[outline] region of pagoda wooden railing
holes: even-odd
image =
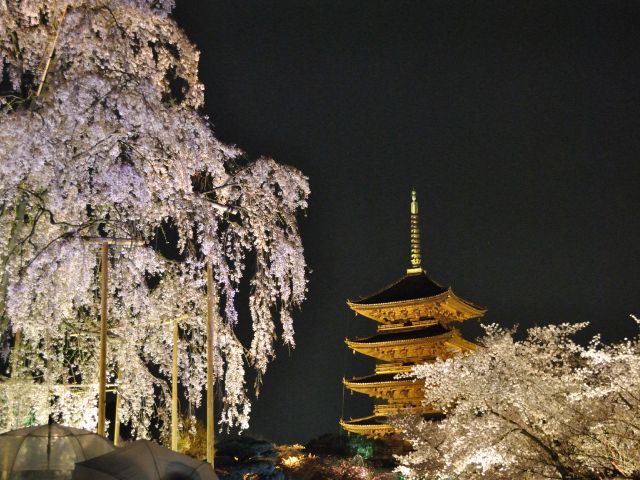
[[[378,325],[378,331],[381,332],[406,331],[416,329],[421,329],[430,326],[436,325],[439,321],[434,318],[429,318],[410,322],[410,324],[400,323],[384,324]]]
[[[400,414],[423,414],[438,413],[435,409],[430,406],[417,405],[395,404],[379,404],[374,406],[374,415],[379,416],[384,416]]]
[[[397,374],[410,372],[414,365],[405,365],[401,363],[383,363],[375,365],[375,374],[382,374],[397,373]]]

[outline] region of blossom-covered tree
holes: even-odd
[[[266,157],[249,162],[237,148],[220,143],[213,135],[209,120],[198,112],[203,102],[203,87],[197,78],[198,52],[170,16],[173,0],[0,0],[0,58],[3,70],[0,112],[0,329],[5,352],[12,346],[6,376],[0,384],[0,427],[16,427],[28,417],[42,424],[51,413],[68,424],[95,426],[99,301],[97,248],[86,237],[110,237],[143,240],[144,246],[115,246],[110,249],[108,375],[113,382],[117,371],[123,397],[121,417],[139,435],[147,435],[150,424],[164,417],[170,394],[165,375],[171,368],[171,322],[178,318],[181,333],[179,375],[190,403],[199,405],[206,380],[206,265],[209,261],[214,271],[219,313],[215,321],[214,369],[217,381],[224,382],[223,423],[246,428],[251,407],[244,388],[246,361],[262,376],[274,354],[278,316],[284,343],[294,346],[291,311],[300,305],[306,293],[305,263],[295,213],[306,208],[308,181],[300,172]],[[233,332],[238,319],[236,293],[244,276],[249,276],[253,340],[245,348]]]
[[[587,324],[562,325],[530,328],[524,341],[515,341],[512,332],[493,325],[486,327],[486,335],[481,342],[484,347],[470,354],[415,367],[416,376],[425,380],[427,400],[446,413],[446,418],[438,422],[430,422],[411,416],[397,418],[396,423],[415,450],[401,459],[400,471],[408,478],[431,478],[550,479],[639,478],[640,465],[640,337],[610,345],[603,345],[596,336],[587,347],[574,342],[571,337]]]

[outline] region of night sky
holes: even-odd
[[[637,331],[628,313],[639,313],[640,206],[640,4],[636,1],[423,1],[177,0],[176,18],[202,52],[200,66],[208,112],[220,139],[243,148],[253,158],[264,154],[301,169],[309,177],[312,191],[309,211],[300,221],[310,273],[308,300],[295,318],[297,348],[290,353],[281,347],[254,406],[250,433],[278,442],[304,442],[325,432],[336,433],[343,409],[341,377],[369,374],[374,361],[347,353],[343,338],[373,334],[375,322],[353,315],[344,302],[380,289],[403,275],[409,264],[409,201],[411,188],[416,187],[420,203],[424,266],[435,281],[452,286],[457,294],[489,309],[484,321],[506,326],[591,321],[587,336],[601,331],[604,340],[618,340]],[[369,415],[372,406],[367,396],[345,393],[344,418]],[[479,331],[477,325],[464,329],[471,337]]]

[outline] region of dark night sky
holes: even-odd
[[[640,117],[640,4],[636,1],[422,1],[178,0],[177,19],[201,50],[200,74],[206,87],[206,106],[221,140],[238,145],[253,157],[263,154],[299,168],[310,178],[312,195],[307,217],[300,221],[311,273],[307,303],[296,317],[297,348],[290,354],[283,348],[268,373],[259,399],[254,403],[251,432],[278,442],[304,442],[325,432],[337,432],[342,409],[341,377],[368,374],[374,362],[347,354],[344,337],[373,333],[374,322],[353,315],[344,301],[377,290],[401,276],[408,265],[408,208],[410,188],[417,187],[422,219],[424,265],[434,280],[451,285],[459,295],[490,309],[484,320],[508,326],[584,321],[593,323],[588,333],[602,332],[604,340],[616,340],[637,331],[627,314],[640,311],[639,243]],[[366,396],[345,394],[344,417],[367,415],[371,406]]]

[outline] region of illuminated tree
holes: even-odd
[[[306,293],[305,263],[295,213],[306,208],[308,181],[299,171],[264,157],[249,163],[237,148],[225,145],[215,138],[207,118],[197,113],[203,102],[203,87],[196,76],[199,53],[169,16],[174,3],[169,0],[0,0],[0,59],[4,67],[0,113],[0,323],[5,350],[18,332],[22,337],[8,360],[11,377],[0,384],[0,425],[6,428],[21,422],[25,412],[10,403],[20,397],[40,422],[52,413],[75,425],[93,424],[96,409],[95,374],[97,367],[98,269],[97,248],[82,238],[103,236],[144,240],[144,247],[113,247],[110,256],[109,314],[111,338],[108,362],[111,379],[119,368],[119,381],[124,384],[122,418],[143,436],[154,419],[162,419],[170,392],[163,376],[171,367],[171,328],[165,325],[177,317],[181,330],[180,378],[190,402],[198,405],[205,380],[205,264],[211,261],[219,302],[214,361],[217,380],[224,382],[224,423],[246,428],[251,407],[245,391],[245,359],[262,376],[273,356],[278,316],[284,343],[294,346],[291,311],[300,305]],[[249,276],[253,340],[246,350],[233,333],[237,321],[236,294],[243,276]],[[174,245],[162,254],[160,245]]]
[[[515,341],[511,332],[493,325],[486,328],[486,336],[481,342],[484,347],[471,354],[416,367],[416,377],[425,379],[428,401],[446,412],[446,418],[439,422],[428,422],[410,415],[396,420],[396,424],[416,450],[401,458],[400,471],[408,478],[452,478],[529,479],[560,478],[564,479],[635,478],[640,474],[640,420],[640,337],[610,345],[603,345],[597,337],[586,347],[576,343],[570,338],[587,324],[562,325],[528,329],[526,340]]]

